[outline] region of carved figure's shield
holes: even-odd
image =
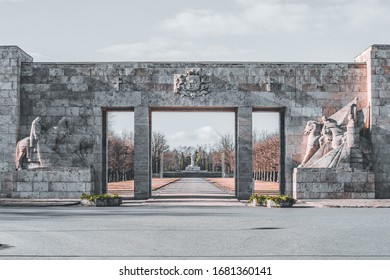
[[[200,76],[198,75],[188,75],[186,78],[186,89],[189,91],[198,91],[200,88]]]

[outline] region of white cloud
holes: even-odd
[[[151,59],[152,60],[157,59],[164,60],[164,59],[168,60],[174,57],[184,57],[188,55],[188,50],[191,49],[191,43],[187,42],[173,42],[172,40],[165,38],[152,38],[147,41],[123,44],[112,45],[98,50],[98,52],[103,54],[107,54],[112,57],[116,55],[121,59],[136,60],[143,58],[147,60]]]
[[[216,129],[210,126],[205,126],[196,129],[192,131],[180,131],[166,136],[169,143],[174,147],[178,145],[189,146],[193,146],[207,144],[212,144],[216,142],[220,135]]]
[[[122,60],[167,61],[171,60],[175,61],[202,60],[225,60],[228,56],[233,60],[244,60],[253,58],[254,51],[246,48],[231,48],[228,46],[221,44],[204,44],[204,42],[200,42],[187,40],[182,40],[178,38],[152,38],[144,42],[139,42],[133,43],[112,45],[98,50],[97,52],[101,55],[105,55],[107,59]]]
[[[383,42],[383,37],[386,33],[386,27],[390,25],[390,1],[384,0],[266,0],[231,0],[228,6],[217,9],[199,9],[183,9],[169,18],[155,24],[159,37],[153,36],[143,41],[111,45],[97,51],[97,55],[103,60],[166,61],[249,61],[258,60],[262,61],[275,60],[269,57],[277,57],[283,61],[304,61],[349,60],[353,55],[349,54],[356,43],[364,43],[363,49],[368,44]],[[351,47],[343,49],[348,43]],[[335,52],[336,45],[339,51]]]
[[[343,29],[366,27],[369,31],[370,26],[385,23],[389,23],[390,2],[382,0],[358,0],[354,1],[348,0],[311,1],[295,0],[267,0],[263,1],[251,0],[235,0],[237,6],[237,10],[228,12],[217,10],[200,10],[188,9],[178,13],[173,17],[162,22],[161,26],[162,30],[167,31],[183,38],[197,38],[213,36],[251,35],[266,33],[264,34],[301,32],[309,30],[325,31],[330,30],[337,32]]]
[[[33,61],[36,62],[57,62],[61,60],[53,57],[47,56],[37,52],[28,50],[27,49],[26,53],[33,57]]]
[[[212,35],[216,36],[225,34],[227,31],[231,34],[238,34],[249,31],[247,23],[242,21],[240,17],[227,13],[225,14],[218,11],[206,10],[186,10],[174,16],[174,18],[163,21],[161,25],[163,30],[170,32],[176,35],[187,37],[195,37],[193,38],[208,36]]]
[[[307,4],[303,3],[286,3],[286,4],[270,2],[252,3],[246,2],[233,12],[224,12],[213,10],[186,10],[177,14],[173,18],[165,20],[161,25],[163,30],[171,32],[179,36],[196,38],[209,36],[234,35],[239,35],[262,32],[295,31],[299,30],[305,27],[305,15],[310,12]]]

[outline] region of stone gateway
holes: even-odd
[[[120,109],[134,111],[135,198],[144,199],[151,196],[151,162],[150,133],[152,121],[151,112],[160,110],[225,111],[235,112],[236,171],[235,175],[236,197],[247,200],[253,191],[252,168],[252,111],[272,111],[280,113],[280,192],[300,198],[390,198],[390,45],[373,45],[349,63],[177,62],[59,63],[33,62],[33,58],[15,46],[1,46],[0,52],[0,196],[18,198],[77,198],[84,192],[105,193],[107,164],[106,157],[107,111]]]

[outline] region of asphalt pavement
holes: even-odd
[[[0,208],[0,259],[386,259],[390,259],[390,225],[389,221],[390,209],[361,208],[357,209],[343,208],[284,208],[236,207],[200,207],[182,206],[128,207],[96,208],[77,206],[62,207],[31,208],[7,207]]]
[[[97,208],[80,206],[77,200],[44,200],[31,202],[5,199],[0,205],[0,259],[385,259],[390,260],[390,210],[387,206],[388,200],[345,201],[333,200],[300,201],[292,208],[277,208],[251,207],[216,188],[202,179],[183,179],[153,193],[153,198],[143,201],[125,201],[122,207]],[[52,206],[50,207],[26,207],[35,206]]]

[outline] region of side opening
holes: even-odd
[[[283,144],[282,137],[282,118],[283,112],[278,112],[254,110],[252,115],[253,121],[253,129],[252,168],[254,184],[254,193],[265,195],[276,195],[284,193],[283,184],[284,175],[282,157],[283,153],[282,148]]]
[[[103,167],[103,184],[102,193],[117,194],[124,198],[134,198],[134,112],[129,110],[108,109],[104,111],[104,115],[105,123],[103,127],[105,137],[103,145],[104,154]]]

